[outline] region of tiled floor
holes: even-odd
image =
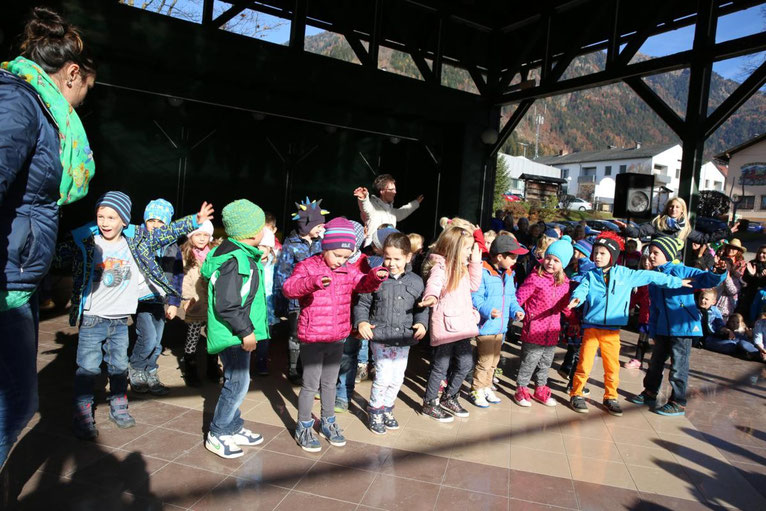
[[[370,382],[359,385],[351,412],[337,416],[350,442],[342,449],[324,444],[323,452],[314,455],[301,451],[290,437],[296,415],[297,391],[284,380],[279,370],[283,363],[282,344],[272,343],[272,376],[256,379],[241,412],[251,428],[264,435],[266,442],[237,460],[223,460],[204,450],[202,431],[217,400],[217,387],[211,384],[199,389],[184,388],[173,352],[160,358],[162,379],[173,388],[169,396],[159,399],[132,396],[131,410],[138,423],[134,429],[120,430],[108,421],[102,393],[96,414],[100,435],[95,443],[74,440],[68,429],[76,337],[62,315],[42,322],[38,363],[40,374],[40,410],[26,430],[11,457],[6,474],[21,509],[233,509],[390,510],[645,509],[766,509],[766,366],[697,350],[692,354],[691,403],[686,418],[664,418],[624,401],[625,416],[618,418],[607,415],[599,404],[603,386],[598,360],[593,375],[590,414],[574,414],[567,406],[560,379],[552,370],[550,382],[559,406],[520,408],[510,401],[520,348],[505,344],[500,392],[504,403],[482,411],[468,404],[472,417],[449,424],[436,423],[417,414],[427,368],[424,351],[413,350],[405,384],[395,411],[402,428],[379,437],[367,431],[363,409]],[[622,369],[620,391],[623,398],[641,391],[642,371]],[[632,353],[635,334],[623,332],[624,360]],[[180,349],[174,324],[167,332],[171,350]]]

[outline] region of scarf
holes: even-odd
[[[202,250],[198,249],[195,247],[191,247],[196,260],[201,264],[205,261],[207,255],[210,251],[209,245],[206,245]]]
[[[20,56],[13,60],[0,63],[0,67],[20,77],[30,84],[39,95],[51,114],[59,130],[60,146],[60,159],[62,166],[62,174],[57,205],[69,204],[85,197],[88,191],[88,185],[95,173],[95,164],[85,131],[80,118],[48,74],[34,62]]]
[[[666,219],[666,223],[670,231],[676,232],[680,231],[684,229],[686,225],[686,221],[684,217],[679,217],[679,219],[675,219],[669,216]]]

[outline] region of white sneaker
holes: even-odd
[[[488,388],[484,389],[484,395],[487,402],[491,404],[497,404],[501,402],[501,399],[495,394],[491,388]]]
[[[243,456],[244,452],[234,441],[232,435],[222,435],[218,436],[211,433],[208,433],[205,444],[205,447],[210,451],[223,458],[230,459],[237,458]]]
[[[480,408],[488,408],[489,404],[485,396],[485,389],[479,389],[473,390],[470,394],[470,401],[476,406]]]
[[[253,433],[253,432],[243,427],[239,432],[231,436],[234,442],[239,446],[255,446],[261,444],[264,440],[261,434]]]

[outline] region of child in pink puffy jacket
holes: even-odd
[[[427,386],[422,412],[440,422],[449,422],[455,419],[451,416],[466,417],[470,414],[459,403],[457,396],[463,381],[473,365],[471,338],[478,335],[479,314],[473,307],[471,293],[479,289],[482,277],[481,251],[471,232],[459,227],[447,227],[438,238],[424,266],[424,275],[427,281],[421,306],[433,308],[430,323],[431,344],[434,348],[432,364]],[[447,376],[449,370],[451,376],[439,402],[438,395],[441,381]]]
[[[517,292],[518,304],[526,310],[521,337],[522,344],[521,361],[517,379],[517,390],[514,396],[515,402],[521,406],[528,407],[533,399],[547,406],[555,406],[556,402],[551,396],[551,390],[547,385],[548,373],[553,361],[561,327],[561,313],[567,315],[572,314],[568,308],[570,291],[568,278],[564,275],[564,269],[569,263],[573,254],[573,246],[566,235],[564,238],[551,244],[546,251],[541,265],[529,275]],[[530,396],[528,384],[537,369],[536,388],[534,394]]]
[[[286,298],[299,300],[300,310],[297,332],[300,343],[300,356],[303,363],[303,377],[298,406],[298,422],[295,433],[295,439],[299,446],[309,452],[321,451],[321,446],[313,431],[312,408],[315,394],[320,390],[321,404],[321,434],[334,446],[344,446],[346,442],[341,430],[336,422],[334,409],[336,393],[336,386],[344,344],[351,331],[351,317],[352,293],[373,293],[388,276],[388,271],[383,268],[375,268],[365,275],[354,266],[345,264],[355,249],[356,240],[353,224],[345,218],[336,218],[326,223],[322,246],[323,252],[301,261],[295,268],[292,274],[283,284],[282,291]]]

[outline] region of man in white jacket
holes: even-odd
[[[393,203],[397,192],[394,177],[389,174],[383,174],[376,177],[373,183],[373,187],[378,190],[379,196],[370,195],[366,187],[357,187],[353,193],[357,197],[362,219],[366,228],[365,246],[369,245],[376,230],[382,226],[396,227],[398,221],[402,221],[418,208],[424,197],[422,194],[407,204],[399,208],[394,208]]]

